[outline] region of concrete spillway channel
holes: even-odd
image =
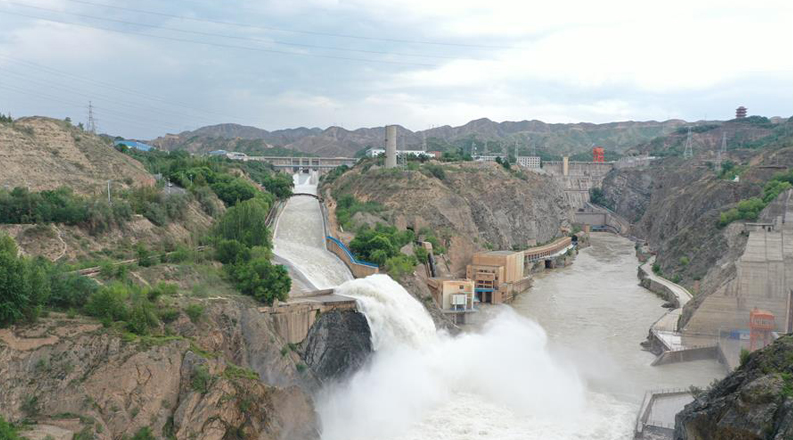
[[[292,288],[287,302],[259,309],[263,312],[272,314],[279,334],[289,342],[299,342],[303,340],[313,323],[318,312],[323,313],[329,310],[343,309],[344,310],[355,309],[355,300],[333,294],[333,288],[353,278],[348,268],[337,256],[326,249],[325,222],[319,200],[315,197],[316,193],[316,174],[295,174],[295,194],[307,194],[293,196],[288,200],[275,221],[274,234],[274,261],[288,267],[292,281]]]

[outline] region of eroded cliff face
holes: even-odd
[[[330,311],[322,314],[311,328],[305,340],[301,343],[300,352],[306,363],[321,382],[340,380],[359,369],[366,361],[373,350],[371,342],[371,331],[365,316],[361,313],[356,311]]]
[[[527,172],[520,178],[494,163],[460,163],[435,165],[443,170],[439,178],[425,170],[391,169],[356,167],[339,178],[326,190],[335,197],[352,193],[358,200],[379,202],[387,209],[380,214],[384,222],[401,228],[410,227],[417,231],[425,227],[446,240],[450,273],[461,273],[474,252],[490,247],[497,249],[525,248],[534,244],[546,242],[560,235],[560,228],[569,226],[572,210],[561,188],[549,177]]]
[[[784,336],[768,347],[752,354],[746,363],[688,405],[676,417],[675,440],[787,440],[793,438],[793,336]]]
[[[71,318],[58,314],[42,319],[37,325],[0,330],[0,414],[13,421],[28,420],[35,424],[33,431],[68,440],[73,434],[83,432],[99,439],[114,439],[132,435],[146,427],[157,437],[217,440],[225,438],[292,439],[317,439],[317,424],[311,399],[305,389],[314,387],[318,380],[310,369],[299,367],[301,361],[297,353],[283,349],[286,345],[273,330],[269,318],[248,305],[234,300],[207,300],[205,318],[194,324],[184,315],[170,327],[173,336],[137,338],[102,326],[86,318]]]

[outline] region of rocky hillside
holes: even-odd
[[[515,174],[494,163],[468,163],[452,164],[425,164],[414,169],[384,169],[377,166],[357,166],[322,189],[334,198],[350,195],[363,202],[374,202],[382,206],[384,210],[374,213],[357,213],[356,222],[373,225],[378,222],[396,225],[400,230],[410,226],[416,233],[426,227],[443,240],[448,249],[449,271],[456,273],[463,272],[473,253],[487,248],[498,249],[525,248],[534,244],[547,242],[561,234],[561,228],[569,225],[571,209],[565,200],[563,192],[550,178],[531,173]]]
[[[118,187],[153,184],[154,180],[139,162],[117,151],[106,141],[97,136],[83,131],[64,121],[40,117],[19,118],[12,123],[0,123],[0,162],[2,169],[0,176],[0,187],[28,187],[32,190],[54,189],[61,186],[68,186],[81,193],[92,193],[105,187],[108,179],[112,179]]]
[[[205,313],[195,322],[183,313],[168,326],[171,336],[139,337],[104,327],[92,320],[53,314],[36,325],[0,330],[0,379],[4,385],[0,398],[1,415],[15,423],[25,419],[32,424],[32,430],[59,440],[69,440],[77,433],[81,438],[114,439],[132,436],[145,428],[158,438],[195,439],[254,438],[264,439],[315,438],[317,426],[308,390],[318,381],[311,371],[298,368],[300,360],[295,352],[280,353],[287,344],[278,337],[269,318],[244,302],[226,299],[202,300]]]
[[[633,222],[633,234],[646,239],[651,248],[658,253],[657,261],[664,276],[678,281],[696,293],[709,294],[735,274],[734,264],[743,252],[746,244],[746,237],[739,222],[720,228],[720,214],[736,206],[742,200],[762,195],[764,184],[776,174],[793,168],[793,121],[786,121],[776,125],[773,130],[758,141],[745,145],[757,147],[730,149],[724,159],[735,164],[734,171],[740,176],[737,182],[730,178],[733,174],[718,176],[709,152],[702,152],[693,160],[671,157],[654,162],[652,166],[645,170],[625,169],[612,171],[603,181],[603,190],[608,204],[618,213]],[[748,127],[749,133],[757,133],[753,127]],[[691,303],[694,308],[698,300]]]
[[[766,348],[751,354],[741,367],[701,395],[676,416],[675,440],[715,440],[724,439],[747,440],[787,440],[793,438],[793,336],[784,336]]]
[[[593,144],[601,145],[610,150],[622,152],[684,126],[687,122],[679,120],[635,122],[630,121],[601,124],[582,123],[572,124],[548,124],[538,120],[499,123],[483,118],[458,127],[444,126],[416,132],[398,126],[398,149],[417,149],[426,141],[429,150],[444,150],[450,148],[470,148],[473,144],[480,152],[485,150],[484,141],[488,139],[490,152],[513,148],[513,143],[518,142],[522,149],[520,154],[529,154],[531,146],[546,154],[557,155],[578,153],[588,151]],[[384,143],[385,127],[364,128],[349,130],[339,127],[330,127],[324,130],[301,128],[269,132],[261,129],[230,124],[221,124],[187,132],[166,135],[149,142],[166,150],[184,149],[188,151],[205,153],[216,149],[261,154],[272,154],[274,147],[283,147],[287,149],[318,156],[336,156],[351,157],[362,150],[371,147],[380,148]]]

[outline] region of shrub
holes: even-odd
[[[204,311],[204,307],[199,304],[190,304],[185,308],[185,312],[193,323],[199,322],[203,316]]]
[[[40,410],[40,406],[37,395],[32,395],[25,396],[21,405],[20,406],[20,410],[28,417],[34,417],[38,415]]]
[[[239,241],[235,240],[219,240],[215,246],[215,258],[223,264],[230,264],[240,262],[245,262],[251,260],[251,250]]]
[[[740,366],[744,366],[748,361],[751,353],[747,349],[743,348],[742,347],[740,353],[739,358],[740,362]]]
[[[136,256],[138,260],[138,265],[142,267],[149,267],[155,264],[150,252],[143,243],[138,243],[136,247]]]
[[[101,319],[105,319],[111,321],[121,321],[126,320],[129,312],[125,302],[128,296],[128,290],[122,285],[117,283],[110,286],[101,288],[90,296],[84,309],[88,315]]]
[[[213,381],[212,377],[208,371],[207,367],[203,365],[199,365],[193,372],[191,380],[191,386],[193,390],[202,394],[206,394]]]
[[[661,267],[659,263],[654,263],[652,266],[652,270],[656,275],[660,275],[661,273]]]
[[[179,318],[180,313],[178,309],[172,308],[162,308],[164,309],[159,309],[158,314],[160,320],[165,323],[169,323],[174,321]]]
[[[403,255],[399,255],[386,260],[385,267],[388,273],[395,278],[400,278],[413,272],[414,267],[417,263],[416,257]]]
[[[428,263],[429,257],[429,252],[422,246],[415,246],[414,249],[414,253],[418,262],[422,264],[424,264]]]
[[[685,256],[684,256],[679,259],[680,265],[685,266],[687,266],[690,262],[689,258]]]
[[[95,280],[75,273],[67,273],[65,274],[53,274],[51,284],[50,305],[63,309],[80,308],[84,306],[91,295],[98,290],[99,286]]]
[[[424,170],[431,176],[443,181],[446,177],[445,172],[443,166],[436,164],[429,163],[423,165],[422,168]]]
[[[142,427],[137,431],[131,439],[132,440],[156,440],[156,438],[152,433],[150,427]]]
[[[0,439],[5,440],[22,440],[22,437],[19,436],[18,431],[14,426],[7,422],[5,420],[1,415],[0,418]]]
[[[149,334],[151,328],[155,327],[159,322],[154,305],[146,300],[144,296],[136,300],[133,305],[129,314],[127,324],[127,329],[131,332],[140,335],[145,335]]]

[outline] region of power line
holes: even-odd
[[[129,101],[111,96],[93,92],[87,92],[83,90],[75,89],[74,87],[48,81],[41,80],[37,78],[32,78],[10,70],[0,67],[1,71],[21,79],[27,82],[39,84],[43,86],[64,91],[87,98],[95,98],[97,97],[107,99],[115,104],[130,108],[135,111],[142,110],[149,112],[154,112],[169,116],[174,116],[179,117],[184,115],[175,112],[154,107],[146,104]],[[217,120],[200,117],[190,116],[191,119],[202,120],[209,123],[215,123]]]
[[[329,46],[323,46],[274,40],[215,33],[209,32],[187,30],[165,26],[95,16],[91,15],[52,9],[18,3],[11,1],[5,1],[7,4],[50,12],[103,21],[172,31],[187,34],[224,38],[263,43],[318,49],[352,52],[387,55],[392,55],[438,59],[450,59],[454,60],[463,58],[439,55],[411,54],[371,50],[342,48]]]
[[[170,125],[164,125],[162,119],[157,119],[156,121],[148,122],[145,117],[138,115],[133,115],[102,107],[93,106],[94,108],[110,114],[110,116],[103,116],[104,119],[110,119],[120,123],[131,124],[144,128],[150,128],[154,127],[167,132],[177,132],[182,129],[175,128],[176,124]],[[55,96],[41,93],[40,91],[35,91],[5,84],[0,84],[0,89],[4,89],[23,94],[26,98],[37,97],[48,102],[55,102],[72,107],[84,109],[85,104],[77,104],[72,101],[67,101]]]
[[[313,31],[282,28],[241,23],[226,21],[182,16],[164,13],[92,2],[81,0],[65,0],[71,2],[122,10],[184,20],[233,26],[258,29],[272,31],[303,34],[330,37],[344,38],[362,40],[426,45],[445,46],[488,49],[521,49],[516,47],[499,45],[488,45],[445,42],[422,40],[411,40],[343,34]]]
[[[123,30],[72,22],[8,11],[0,11],[0,13],[14,15],[39,20],[69,25],[95,29],[124,34],[136,35],[159,39],[197,44],[216,47],[225,48],[239,49],[259,52],[298,56],[322,58],[349,61],[373,63],[396,65],[407,65],[427,67],[437,67],[437,64],[382,60],[378,60],[361,58],[343,57],[338,56],[284,51],[252,47],[209,42],[179,38],[155,35],[139,32]],[[141,26],[149,26],[142,24],[137,24]]]
[[[231,117],[227,115],[199,108],[196,108],[190,105],[175,101],[166,100],[160,97],[124,87],[119,86],[109,83],[80,76],[67,72],[24,60],[17,59],[1,54],[0,58],[6,59],[32,69],[48,73],[71,77],[77,80],[107,88],[117,90],[127,94],[135,95],[172,106],[179,107],[199,113],[220,117],[226,120],[244,120],[240,117]]]

